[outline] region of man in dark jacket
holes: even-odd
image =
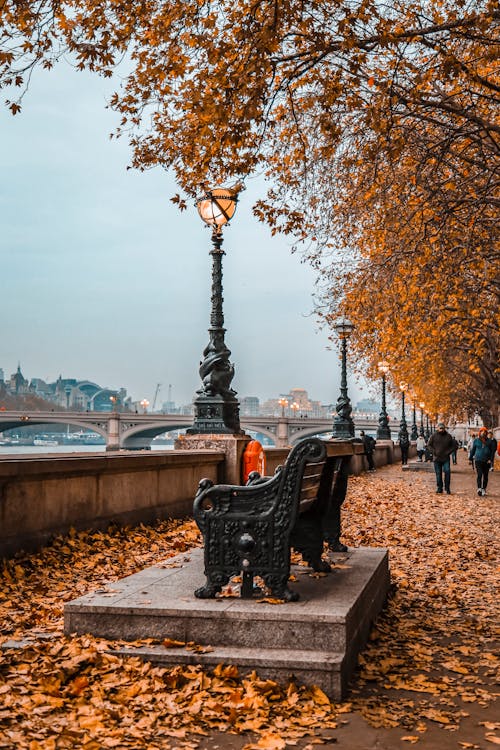
[[[364,452],[367,458],[368,466],[368,471],[372,472],[375,471],[374,463],[373,458],[373,454],[375,447],[376,441],[372,436],[366,435],[363,429],[360,433],[360,439],[362,440],[364,448]]]
[[[450,464],[450,456],[453,450],[453,437],[447,432],[444,423],[439,423],[437,427],[437,431],[429,438],[428,445],[432,450],[434,467],[436,476],[437,486],[437,493],[442,495],[443,489],[443,473],[444,475],[444,489],[447,494],[451,494],[450,487],[450,479],[451,475]]]

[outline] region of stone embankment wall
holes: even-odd
[[[0,460],[0,557],[9,556],[22,549],[26,550],[35,549],[48,541],[54,534],[67,532],[71,528],[104,528],[112,521],[123,523],[149,522],[158,518],[181,517],[191,514],[194,497],[200,478],[206,477],[217,483],[223,480],[224,454],[215,452],[165,451],[91,455],[74,454],[39,457],[29,456]]]
[[[194,496],[200,479],[206,477],[217,483],[225,482],[225,458],[222,452],[177,450],[160,452],[126,452],[88,455],[73,454],[38,457],[32,455],[0,460],[0,557],[10,556],[21,550],[35,549],[45,543],[55,534],[67,532],[71,528],[105,528],[110,522],[131,523],[149,522],[159,518],[180,518],[191,514]],[[390,441],[377,443],[374,459],[376,467],[399,460],[399,448]],[[289,449],[266,448],[266,474],[272,475],[277,466],[284,463]],[[351,460],[351,473],[358,474],[367,469],[366,457],[354,454]]]
[[[388,439],[383,441],[377,441],[374,454],[374,466],[379,467],[401,461],[401,455],[399,446]],[[266,460],[266,471],[268,475],[272,475],[277,466],[284,463],[289,450],[288,448],[265,448]],[[350,469],[350,473],[354,475],[358,475],[367,470],[368,466],[366,457],[362,455],[353,455],[351,459]],[[414,444],[411,444],[409,452],[410,459],[416,456],[416,449]]]

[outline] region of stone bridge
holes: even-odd
[[[102,436],[106,442],[106,450],[134,449],[149,448],[153,438],[166,432],[185,429],[193,424],[192,415],[166,414],[138,414],[127,412],[76,412],[8,411],[0,411],[0,432],[28,426],[43,425],[69,425],[82,430],[90,430]],[[310,418],[243,416],[240,424],[246,432],[257,432],[267,437],[278,447],[290,446],[302,439],[317,434],[327,434],[331,432],[333,422],[331,418]],[[353,417],[357,431],[363,429],[375,434],[378,424],[378,416],[356,415],[354,412]],[[399,422],[391,419],[390,426],[395,439],[399,428]]]

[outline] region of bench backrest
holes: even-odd
[[[299,501],[299,513],[302,513],[310,509],[317,497],[323,470],[325,466],[325,461],[305,464],[300,490]]]

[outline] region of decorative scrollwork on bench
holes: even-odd
[[[208,479],[201,480],[194,502],[194,517],[204,537],[205,585],[194,592],[198,598],[214,598],[234,575],[242,575],[241,597],[250,599],[254,592],[254,576],[261,577],[274,596],[287,601],[297,601],[298,594],[289,589],[290,563],[290,547],[295,548],[315,571],[330,571],[330,566],[322,557],[324,540],[332,543],[340,534],[340,507],[347,491],[347,474],[350,455],[338,456],[328,455],[329,442],[311,438],[298,443],[291,451],[284,466],[279,468],[273,477],[262,477],[254,472],[246,486],[215,485]]]

